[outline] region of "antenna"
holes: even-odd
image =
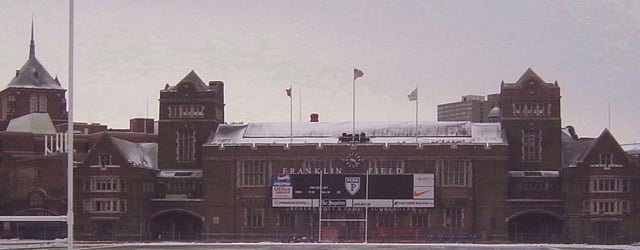
[[[608,103],[608,124],[607,129],[610,130],[611,130],[611,105],[612,104]]]

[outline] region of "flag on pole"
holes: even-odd
[[[416,101],[418,97],[418,90],[416,87],[408,96],[408,100],[411,101]]]
[[[292,87],[288,88],[285,90],[288,97],[291,97],[292,95],[292,88],[290,88]]]
[[[359,78],[364,76],[364,75],[363,71],[360,70],[356,68],[354,68],[354,80],[358,79]]]

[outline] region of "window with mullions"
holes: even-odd
[[[460,160],[450,159],[448,160],[438,160],[436,165],[437,177],[437,185],[444,187],[469,187],[472,185],[471,180],[472,177],[471,162],[467,160]]]
[[[320,168],[318,169],[325,168],[331,168],[331,167],[336,165],[336,163],[332,160],[307,160],[303,162],[305,168],[309,168],[313,169]]]
[[[47,112],[47,100],[46,95],[31,95],[30,98],[30,112]]]
[[[589,192],[605,192],[614,193],[629,192],[629,181],[625,179],[620,178],[604,177],[599,178],[598,177],[590,179],[590,187]]]
[[[295,219],[296,217],[294,212],[290,211],[283,211],[279,213],[278,218],[278,225],[281,227],[295,227]]]
[[[264,209],[260,208],[245,208],[245,226],[248,227],[256,228],[260,228],[264,226]]]
[[[169,106],[169,113],[168,111],[169,118],[203,118],[204,116],[204,106],[202,105],[171,105],[173,106]]]
[[[265,186],[269,185],[269,181],[268,177],[269,171],[269,161],[265,160],[245,160],[241,161],[240,176],[240,186],[246,187],[249,186]]]
[[[541,160],[541,131],[534,129],[527,129],[522,131],[522,160],[526,162],[536,162]]]
[[[186,131],[177,131],[176,141],[177,145],[176,150],[176,160],[179,162],[190,162],[195,160],[195,131],[188,130]]]
[[[412,213],[411,216],[411,227],[415,229],[423,228],[427,228],[428,222],[428,214],[426,213]]]
[[[388,228],[394,228],[396,225],[396,217],[395,213],[380,213],[382,214],[378,214],[377,219],[378,225],[379,227]]]
[[[404,165],[404,160],[394,160],[396,159],[390,160],[379,160],[373,159],[369,161],[370,163],[370,167],[375,168],[402,168]]]
[[[444,222],[443,227],[446,228],[461,228],[463,225],[463,209],[461,208],[446,208],[444,209],[443,210]]]
[[[584,212],[590,214],[602,214],[617,215],[625,213],[629,213],[630,209],[628,200],[601,199],[603,200],[588,200],[584,201]]]

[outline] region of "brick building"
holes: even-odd
[[[598,138],[579,138],[572,127],[561,128],[560,88],[557,82],[547,83],[529,68],[516,82],[501,84],[496,108],[486,108],[494,122],[393,122],[357,123],[357,134],[349,134],[353,124],[346,122],[272,123],[225,124],[223,81],[211,81],[207,84],[192,70],[174,86],[167,85],[160,92],[158,126],[150,119],[131,119],[130,129],[114,130],[100,124],[74,123],[74,146],[76,166],[74,172],[75,238],[90,240],[154,240],[276,241],[294,236],[341,242],[439,242],[445,241],[620,243],[639,242],[640,220],[640,169],[635,145],[628,146],[631,157],[606,129]],[[0,94],[0,181],[0,214],[5,215],[63,215],[66,210],[66,151],[64,137],[66,117],[65,91],[37,60],[32,39],[28,61]],[[64,223],[3,223],[3,236],[40,238],[65,237],[66,229]]]

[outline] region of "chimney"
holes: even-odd
[[[319,122],[319,115],[316,113],[312,113],[310,116],[310,122]]]

